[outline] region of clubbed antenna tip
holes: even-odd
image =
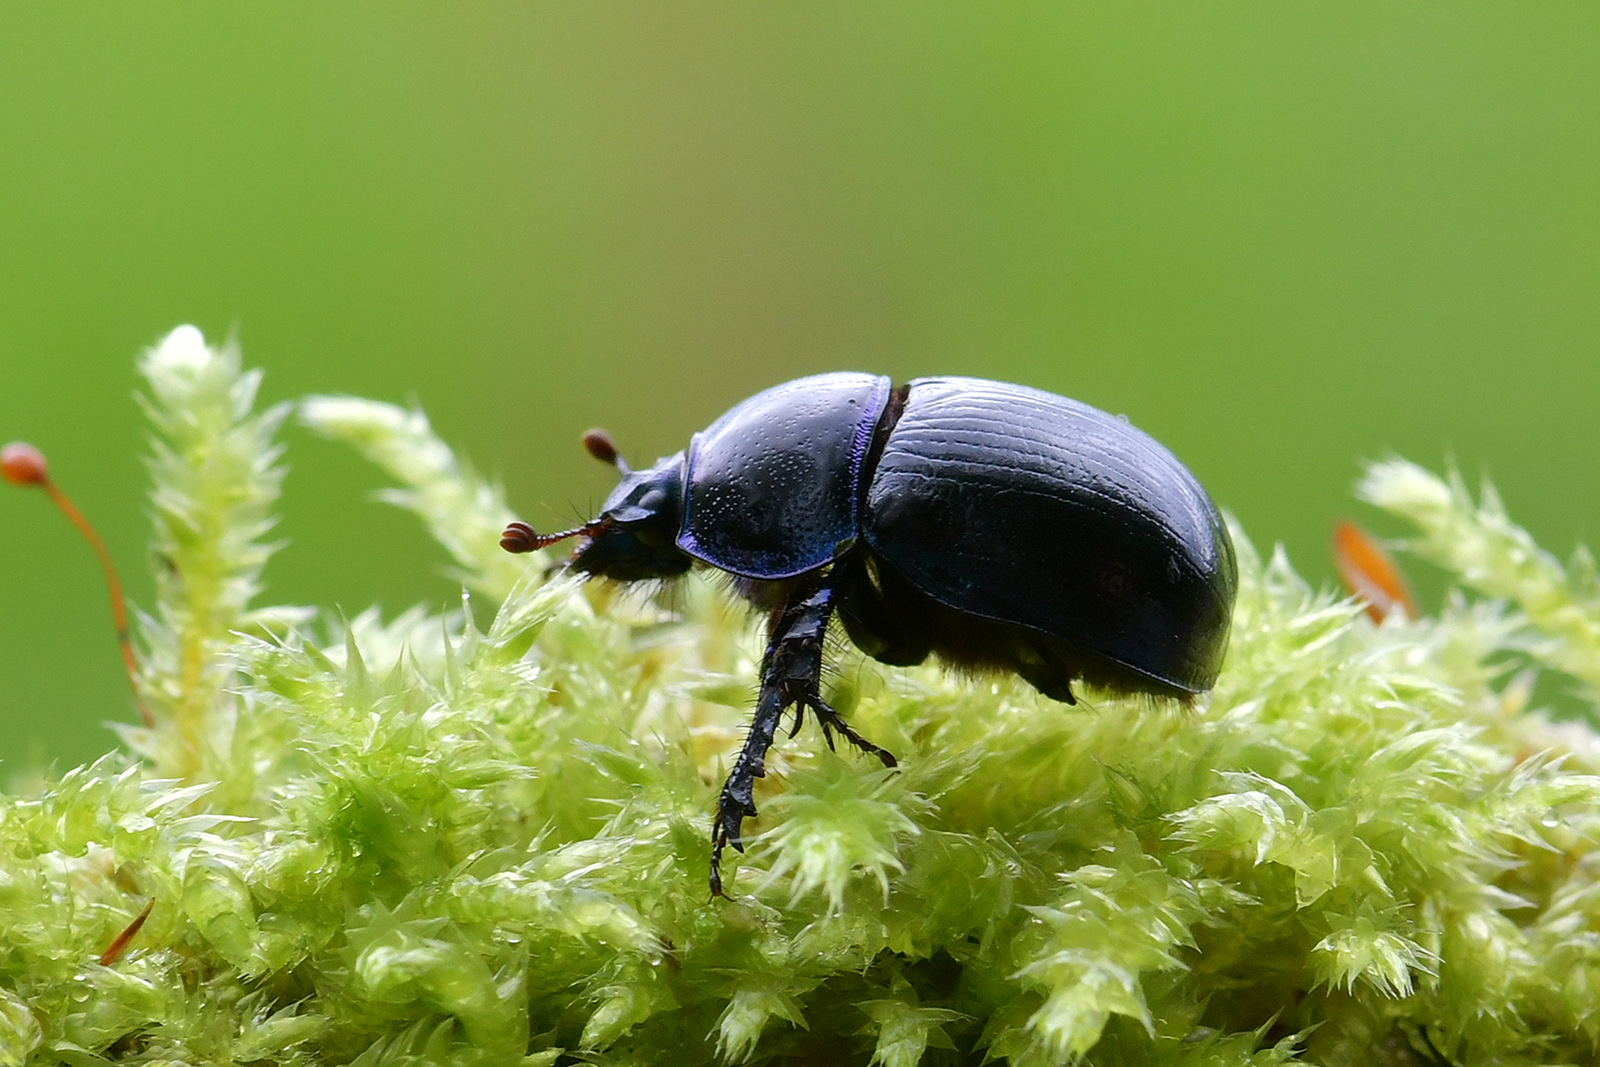
[[[513,553],[525,553],[535,551],[571,537],[585,534],[592,535],[597,527],[598,523],[589,523],[579,527],[555,533],[541,535],[526,523],[512,522],[506,528],[499,543],[505,551]]]
[[[582,437],[582,442],[586,450],[595,458],[606,464],[616,467],[622,474],[630,473],[630,468],[621,455],[614,440],[606,430],[596,427],[585,432]]]

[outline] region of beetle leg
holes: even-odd
[[[1070,667],[1049,660],[1030,644],[1021,645],[1015,659],[1015,668],[1021,677],[1046,697],[1070,705],[1076,705],[1077,701],[1069,683],[1074,672]]]
[[[744,852],[740,831],[743,819],[757,815],[752,794],[755,779],[765,776],[764,757],[772,742],[784,708],[781,690],[764,685],[744,746],[720,793],[712,832],[713,850],[710,871],[710,888],[714,896],[722,896],[720,865],[724,847],[730,844],[737,851]]]
[[[730,843],[736,851],[744,851],[740,830],[743,819],[757,814],[752,795],[755,779],[765,776],[764,756],[772,744],[784,710],[797,704],[796,714],[803,717],[805,698],[816,691],[820,675],[823,639],[833,608],[833,592],[824,584],[795,593],[771,618],[768,647],[763,657],[761,689],[747,739],[720,793],[714,825],[711,888],[714,895],[721,896],[720,863],[723,848]]]
[[[819,712],[816,717],[823,734],[825,742],[831,752],[837,752],[833,735],[833,729],[831,721]]]
[[[805,700],[806,705],[812,708],[823,730],[825,738],[831,750],[833,749],[832,731],[836,729],[857,748],[880,759],[886,767],[892,768],[897,766],[897,760],[890,752],[868,741],[858,733],[829,705],[818,696],[813,695]]]
[[[834,592],[826,583],[803,588],[774,614],[769,630],[769,645],[763,658],[761,690],[746,741],[720,793],[713,830],[713,851],[710,879],[712,894],[721,896],[720,862],[725,845],[742,852],[741,821],[757,814],[753,799],[754,782],[765,775],[765,755],[773,742],[784,710],[794,706],[797,730],[808,707],[815,713],[831,748],[834,728],[858,747],[874,754],[892,767],[894,757],[861,738],[819,695],[824,637],[834,606]]]

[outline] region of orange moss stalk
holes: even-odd
[[[0,474],[12,485],[40,488],[79,531],[93,550],[104,572],[117,639],[136,705],[146,727],[154,726],[154,721],[140,694],[137,660],[132,645],[123,590],[111,555],[94,527],[50,477],[44,454],[26,442],[13,442],[0,449]]]
[[[1333,558],[1341,580],[1347,591],[1365,601],[1367,613],[1375,623],[1380,623],[1391,614],[1398,612],[1408,619],[1416,619],[1420,616],[1407,582],[1398,567],[1379,542],[1357,524],[1346,520],[1335,525]]]

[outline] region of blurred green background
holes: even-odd
[[[138,351],[183,321],[218,339],[235,329],[271,400],[341,391],[423,404],[441,433],[508,486],[514,507],[535,524],[563,522],[604,496],[611,479],[576,446],[583,428],[604,423],[639,461],[676,449],[724,408],[768,383],[823,369],[966,373],[1025,382],[1123,413],[1172,448],[1264,547],[1281,540],[1308,576],[1328,580],[1327,536],[1363,460],[1391,453],[1493,475],[1514,514],[1559,555],[1600,531],[1594,476],[1600,435],[1600,7],[1577,4],[710,4],[193,4],[5,5],[0,16],[0,438],[33,440],[112,545],[136,601],[149,603],[141,420],[130,396]],[[0,778],[38,761],[81,762],[112,744],[102,722],[132,716],[93,558],[42,496],[10,490],[0,507]],[[441,558],[408,518],[367,499],[380,478],[344,451],[293,428],[273,599],[359,608],[453,601]]]

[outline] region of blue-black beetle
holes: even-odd
[[[1227,646],[1237,575],[1233,547],[1216,508],[1190,472],[1164,447],[1123,420],[1082,403],[1024,386],[960,377],[923,378],[897,388],[884,376],[834,372],[769,388],[733,408],[678,453],[645,470],[630,470],[602,432],[585,437],[591,453],[616,464],[624,476],[596,518],[574,530],[543,536],[521,522],[507,528],[501,544],[511,552],[531,551],[576,534],[586,538],[570,560],[576,570],[623,581],[673,577],[698,561],[734,575],[739,592],[770,615],[760,690],[749,736],[720,794],[713,832],[712,891],[721,893],[719,862],[725,844],[741,850],[740,823],[756,813],[751,792],[785,709],[812,710],[831,746],[834,731],[893,767],[893,756],[859,736],[819,695],[823,638],[835,612],[855,645],[887,665],[915,665],[932,653],[954,667],[1014,671],[1048,697],[1074,704],[1071,682],[1187,699],[1212,687]]]

